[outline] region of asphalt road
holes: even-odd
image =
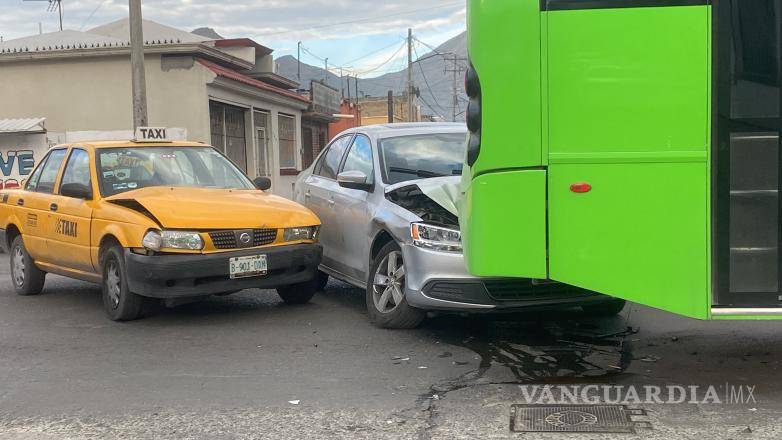
[[[42,296],[17,297],[11,289],[6,255],[0,258],[0,439],[138,438],[142,439],[335,438],[561,438],[563,434],[529,435],[511,432],[511,405],[527,403],[532,385],[617,385],[625,388],[675,385],[723,388],[746,385],[754,387],[751,401],[740,403],[641,403],[628,406],[646,413],[632,418],[652,428],[637,427],[635,434],[564,434],[568,438],[782,439],[781,322],[701,322],[630,304],[617,319],[590,319],[577,311],[494,317],[435,316],[414,331],[389,331],[371,327],[365,315],[362,291],[334,281],[308,305],[295,307],[284,306],[273,291],[251,291],[170,309],[159,308],[144,320],[115,324],[104,317],[97,286],[50,275]]]

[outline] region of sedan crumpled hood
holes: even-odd
[[[402,182],[386,187],[386,198],[393,203],[409,211],[428,222],[448,227],[458,228],[458,215],[456,206],[460,195],[459,184],[460,178],[448,176],[446,177],[428,178]]]
[[[276,228],[299,226],[319,225],[320,221],[310,210],[290,200],[265,193],[259,190],[235,190],[175,187],[149,187],[122,193],[106,198],[108,202],[129,201],[137,201],[158,220],[164,228],[205,230],[210,229]]]

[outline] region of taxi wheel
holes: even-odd
[[[12,241],[10,253],[10,262],[11,276],[14,287],[17,294],[25,296],[41,294],[45,281],[45,277],[46,273],[42,271],[35,265],[33,260],[26,250],[21,234]]]
[[[366,305],[371,322],[378,327],[396,329],[408,329],[417,327],[427,315],[423,310],[414,308],[407,303],[405,296],[405,285],[406,271],[401,249],[396,242],[389,242],[380,251],[372,263],[370,274],[371,278],[367,284],[366,297]]]
[[[308,281],[292,285],[276,288],[277,292],[281,299],[287,304],[295,305],[308,303],[317,291],[319,277],[316,275],[314,278]]]
[[[126,321],[138,319],[141,315],[144,302],[144,298],[133,293],[129,290],[122,248],[118,246],[112,246],[104,251],[102,257],[102,298],[105,310],[110,319],[117,321]]]
[[[582,310],[588,315],[598,317],[611,317],[617,315],[624,309],[626,302],[625,300],[618,300],[610,300],[596,304],[586,304],[581,306]]]

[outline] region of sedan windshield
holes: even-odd
[[[229,189],[253,189],[254,187],[247,177],[219,152],[210,147],[134,147],[130,148],[114,148],[98,150],[98,162],[101,191],[104,197],[135,189],[157,186],[169,186]]]
[[[423,178],[461,175],[465,153],[467,138],[465,133],[441,133],[439,134],[427,134],[404,136],[381,139],[379,143],[380,158],[383,169],[383,179],[385,183],[391,184]]]

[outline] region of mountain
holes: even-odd
[[[447,41],[428,53],[422,54],[413,66],[413,82],[420,92],[419,102],[421,105],[423,114],[438,116],[447,121],[453,120],[453,86],[457,87],[456,121],[463,120],[467,100],[463,84],[464,70],[467,66],[467,37],[465,32]],[[302,84],[302,88],[308,88],[311,80],[322,81],[337,89],[346,89],[347,76],[342,78],[322,68],[304,63],[301,64],[301,79],[297,79],[297,61],[295,57],[287,55],[277,59],[277,73],[290,79],[298,81]],[[407,68],[400,71],[388,73],[374,78],[360,79],[358,85],[360,96],[386,96],[389,89],[401,95],[406,90]],[[457,56],[456,65],[459,70],[454,73],[453,55]],[[354,96],[354,81],[351,77],[350,87],[352,96]]]
[[[212,28],[208,27],[200,27],[194,30],[190,33],[204,37],[209,38],[216,40],[225,39]]]

